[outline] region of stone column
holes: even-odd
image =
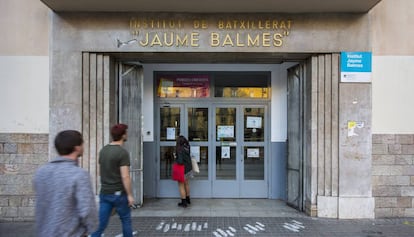
[[[339,119],[340,133],[339,137],[340,141],[339,152],[339,189],[338,212],[338,218],[374,218],[374,212],[375,202],[372,196],[371,171],[371,164],[372,160],[371,156],[372,150],[371,113],[371,84],[367,83],[340,83],[340,112]]]

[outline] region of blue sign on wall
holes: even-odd
[[[341,82],[371,82],[372,66],[372,52],[341,52]]]

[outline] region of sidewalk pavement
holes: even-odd
[[[136,232],[135,236],[148,237],[167,237],[190,236],[205,237],[263,237],[278,236],[289,237],[293,236],[320,237],[398,237],[414,237],[414,218],[369,219],[355,220],[345,220],[305,217],[194,217],[188,216],[172,217],[161,217],[133,217],[133,227]],[[2,222],[0,225],[0,237],[35,237],[34,231],[33,222]],[[120,221],[116,216],[113,216],[104,235],[106,237],[121,237],[122,233]]]
[[[187,208],[177,207],[177,199],[146,199],[143,206],[132,211],[133,230],[141,237],[185,237],[189,236],[206,237],[269,237],[273,236],[290,237],[296,236],[319,237],[414,237],[414,218],[366,219],[342,220],[310,217],[303,213],[286,205],[285,201],[265,199],[193,199],[191,205]],[[0,237],[35,237],[33,222],[0,222]],[[122,237],[121,223],[116,215],[111,217],[109,225],[105,232],[105,237]]]

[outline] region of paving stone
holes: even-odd
[[[138,232],[136,236],[147,237],[151,237],[155,236],[160,237],[197,236],[199,237],[224,236],[223,231],[230,237],[259,237],[282,236],[286,237],[293,236],[336,236],[340,237],[344,236],[361,236],[381,237],[392,236],[404,237],[413,236],[414,230],[414,218],[396,218],[378,219],[344,220],[319,218],[305,217],[298,218],[286,217],[133,217],[133,230]],[[33,222],[4,222],[0,224],[0,236],[11,236],[30,237],[34,236],[33,229]],[[116,217],[112,217],[108,226],[105,232],[105,237],[114,237],[118,236],[122,233],[120,220]],[[181,229],[176,228],[181,224]]]

